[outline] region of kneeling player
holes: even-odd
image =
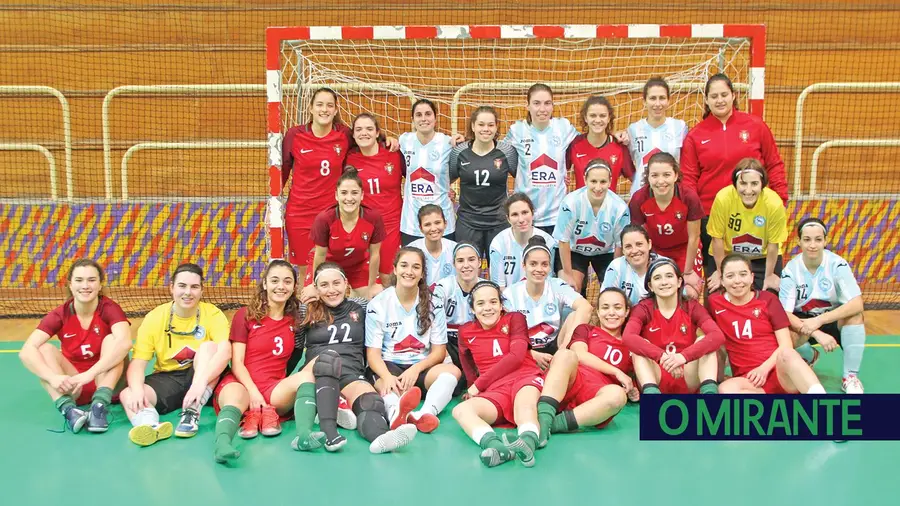
[[[102,294],[105,277],[102,269],[94,260],[83,259],[75,262],[68,274],[70,299],[43,318],[24,344],[19,355],[26,368],[37,376],[66,421],[66,426],[73,432],[79,432],[87,422],[89,432],[105,432],[108,428],[108,407],[112,400],[114,390],[122,375],[125,360],[131,347],[130,324],[119,305]],[[48,342],[55,334],[60,340],[60,348]],[[92,407],[87,413],[76,406],[89,403]]]
[[[518,457],[528,468],[535,464],[534,452],[539,442],[539,431],[537,406],[544,383],[541,370],[528,352],[529,342],[527,322],[521,313],[504,311],[499,286],[492,282],[483,281],[476,284],[470,296],[470,301],[476,320],[459,328],[460,357],[469,383],[468,399],[454,408],[453,415],[466,433],[482,447],[481,460],[486,466],[493,467]],[[518,439],[507,446],[495,433],[490,425],[504,422],[515,423],[518,427]],[[564,393],[566,386],[564,375],[559,376],[555,390]]]
[[[726,256],[721,263],[721,278],[727,294],[718,293],[711,296],[709,303],[719,327],[724,330],[726,338],[725,346],[734,376],[721,384],[718,390],[722,393],[814,393],[825,394],[824,389],[813,371],[793,348],[790,334],[788,317],[776,296],[768,291],[754,290],[754,276],[750,260],[739,254],[733,253]]]
[[[126,372],[128,387],[119,394],[127,416],[134,426],[128,434],[131,441],[141,446],[147,446],[172,435],[173,429],[170,422],[159,423],[159,415],[182,408],[180,422],[174,432],[178,437],[191,437],[197,434],[201,407],[207,403],[220,376],[231,357],[231,347],[229,341],[229,322],[223,312],[212,304],[201,302],[203,275],[202,269],[195,264],[181,264],[173,274],[170,289],[174,301],[159,306],[147,314],[140,327],[133,351],[133,356]],[[153,373],[144,378],[146,367],[155,354],[156,360]]]
[[[716,380],[718,369],[716,351],[725,342],[722,332],[703,307],[695,301],[682,299],[682,279],[679,267],[670,259],[663,257],[652,262],[646,277],[646,288],[651,294],[634,308],[625,329],[624,338],[626,345],[633,354],[632,361],[642,394],[662,393],[673,394],[697,393],[714,395],[718,389]],[[697,328],[703,331],[704,336],[697,337]]]
[[[793,340],[798,352],[811,364],[817,360],[818,351],[811,348],[810,343],[818,342],[826,352],[833,351],[839,344],[843,350],[843,364],[842,389],[849,394],[863,394],[863,386],[858,377],[866,339],[863,313],[864,305],[860,289],[848,262],[825,248],[827,229],[824,222],[816,218],[808,218],[800,222],[798,229],[800,240],[801,254],[793,258],[785,267],[782,273],[779,298],[790,320]]]
[[[339,406],[341,394],[345,397],[356,415],[355,427],[363,438],[370,442],[370,453],[383,453],[393,451],[410,443],[418,432],[414,424],[399,424],[391,430],[388,413],[384,402],[365,377],[365,357],[366,301],[362,299],[349,299],[345,297],[348,281],[342,268],[334,262],[324,262],[318,266],[314,274],[314,285],[318,297],[300,308],[301,322],[296,328],[294,353],[287,369],[292,371],[306,348],[306,363],[294,376],[298,377],[294,406],[297,435],[292,442],[292,448],[301,451],[314,450],[324,445],[327,451],[336,451],[346,443],[346,439],[336,431],[337,424],[350,429],[355,426],[341,421]],[[313,424],[317,411],[321,432],[312,432]]]
[[[611,287],[603,290],[599,296],[597,313],[600,327],[582,324],[575,329],[570,347],[574,363],[569,364],[570,372],[569,386],[563,400],[556,409],[548,409],[543,402],[538,406],[542,432],[547,426],[551,434],[577,431],[580,427],[605,427],[624,406],[628,398],[637,402],[639,393],[629,375],[632,371],[631,357],[620,335],[631,307],[625,292],[618,288]],[[554,357],[553,369],[566,366],[567,356]]]

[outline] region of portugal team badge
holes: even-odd
[[[676,211],[675,216],[677,220],[681,221],[683,216],[682,213],[680,211]]]
[[[100,332],[99,327],[95,326],[93,328],[95,334],[100,335]]]
[[[739,132],[739,136],[743,143],[747,143],[749,139],[749,132],[745,130],[743,130]]]
[[[509,330],[508,325],[503,325],[501,328],[501,332],[504,334],[508,334],[509,332]]]
[[[384,169],[387,174],[391,175],[394,168],[394,167],[392,163],[387,163],[384,165]]]
[[[498,158],[494,159],[494,167],[498,170],[500,170],[502,167],[502,160],[501,158]]]
[[[335,144],[333,147],[333,148],[337,155],[340,155],[342,151],[340,144]]]
[[[761,312],[759,308],[755,308],[753,311],[754,318],[759,318]]]
[[[367,242],[369,239],[368,233],[364,232],[361,234],[362,240]]]
[[[616,155],[612,155],[611,157],[610,155],[610,163],[614,165],[617,162],[618,158]]]
[[[349,316],[354,322],[358,322],[359,320],[359,314],[355,311],[351,311],[347,314],[349,314]]]
[[[680,332],[681,330],[682,334],[687,334],[687,328],[686,324],[682,323],[680,327]]]

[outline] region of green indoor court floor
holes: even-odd
[[[371,455],[363,438],[346,430],[349,442],[340,453],[297,453],[290,448],[294,422],[286,422],[282,436],[236,442],[243,454],[234,467],[217,465],[212,456],[214,413],[205,407],[199,435],[189,440],[174,438],[143,449],[128,441],[129,423],[119,405],[114,407],[111,428],[106,434],[50,433],[63,427],[62,420],[43,391],[20,363],[15,352],[21,343],[0,343],[0,446],[3,505],[119,504],[251,505],[458,505],[761,505],[900,505],[900,442],[640,442],[637,406],[629,405],[606,430],[553,436],[548,447],[538,452],[536,466],[528,470],[516,461],[488,470],[478,461],[479,448],[469,440],[447,412],[441,416],[442,425],[434,434],[419,434],[411,445],[394,454]],[[861,374],[867,393],[900,393],[900,337],[870,337]],[[840,392],[840,351],[823,356],[815,368],[829,392]],[[177,413],[163,418],[175,422]]]

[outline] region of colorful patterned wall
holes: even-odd
[[[217,289],[217,302],[242,301],[251,285],[261,273],[268,258],[264,222],[264,202],[218,202],[214,203],[151,203],[3,205],[0,209],[0,293],[17,289],[16,309],[29,314],[30,299],[45,299],[59,295],[68,268],[76,258],[93,257],[106,267],[111,288],[159,288],[168,282],[167,274],[181,261],[195,261],[207,271],[207,286]],[[832,200],[791,202],[789,223],[793,226],[803,216],[814,215],[824,218],[832,231],[829,238],[831,248],[850,262],[867,296],[878,292],[878,299],[896,302],[900,295],[900,231],[900,204],[896,201],[870,201]],[[158,300],[156,294],[143,303],[139,300],[130,301],[132,307],[152,307]],[[790,256],[797,254],[796,237],[791,233]],[[141,298],[140,291],[119,297]],[[0,307],[0,314],[9,313],[8,307]]]

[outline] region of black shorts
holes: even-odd
[[[754,275],[754,288],[761,291],[765,280],[766,259],[764,258],[750,260],[751,268]],[[704,273],[707,277],[712,274],[716,270],[714,258],[710,256],[708,263],[705,264],[704,269]],[[780,254],[777,258],[775,263],[774,274],[780,277],[783,269],[783,259]],[[705,261],[706,263],[706,257],[704,257]]]
[[[588,268],[593,267],[594,272],[597,276],[599,285],[602,285],[606,271],[613,259],[615,254],[613,252],[594,256],[586,256],[576,252],[571,251],[571,258],[572,268],[580,272],[584,275],[584,280],[582,284],[582,290],[581,294],[584,296],[586,292],[586,288],[590,283],[590,279],[588,273]],[[555,252],[554,269],[557,273],[563,269],[558,247]]]
[[[831,322],[820,327],[820,330],[834,338],[839,345],[841,344],[841,337],[837,322]],[[816,315],[801,311],[796,311],[792,314],[798,318],[806,320],[805,319],[813,318]],[[815,338],[810,337],[808,341],[812,345],[819,343]]]
[[[542,347],[539,348],[531,346],[529,348],[541,353],[546,353],[551,355],[555,355],[558,350],[558,339],[554,339],[547,343]]]
[[[399,376],[414,364],[406,365],[397,364],[389,361],[384,362],[391,374],[395,376]],[[425,384],[425,378],[429,370],[425,370],[420,373],[416,381],[415,386],[419,387],[424,394],[427,390]],[[374,385],[379,376],[376,373],[370,369],[368,369],[367,373],[369,377],[369,381]]]
[[[490,245],[494,238],[501,232],[510,226],[506,223],[487,229],[479,229],[471,228],[461,220],[458,220],[456,225],[455,242],[460,243],[468,243],[474,245],[478,250],[483,259],[489,263],[489,251]]]
[[[468,384],[459,356],[458,337],[458,332],[454,329],[452,330],[448,330],[448,335],[447,352],[453,364],[461,371],[462,375],[453,394],[454,396],[461,395]]]
[[[184,398],[190,387],[193,379],[194,371],[193,365],[186,369],[164,372],[155,372],[149,375],[145,379],[145,384],[154,390],[157,400],[155,407],[159,414],[165,414],[176,410],[181,409]]]

